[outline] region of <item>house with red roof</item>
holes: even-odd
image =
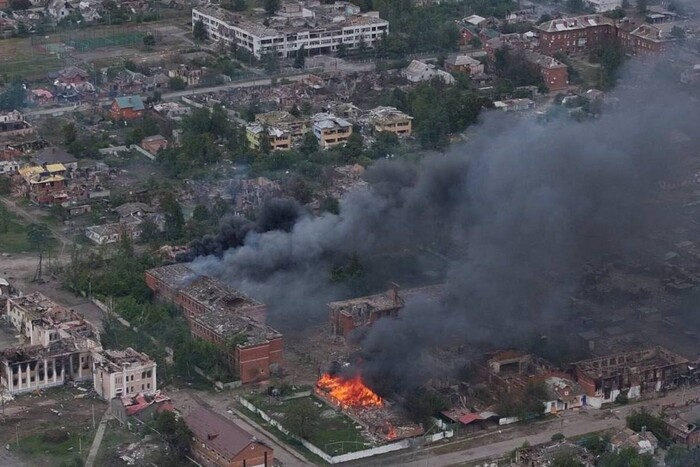
[[[252,466],[267,467],[273,465],[273,449],[244,430],[225,417],[200,405],[185,416],[185,423],[193,435],[192,448],[192,454],[198,462],[207,467],[243,467]]]

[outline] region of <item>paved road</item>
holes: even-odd
[[[230,89],[270,85],[272,81],[271,78],[257,79],[233,82],[221,85],[208,87],[188,89],[180,91],[176,91],[162,94],[161,98],[164,100],[173,100],[188,96],[211,93]],[[29,111],[24,113],[25,116],[32,117],[44,115],[58,115],[76,111],[78,107],[73,104],[66,106],[49,108],[45,108]],[[311,75],[307,73],[297,75],[280,77],[279,79],[285,79],[289,81],[299,81]],[[110,98],[106,98],[98,101],[99,104],[108,104],[113,100]]]
[[[515,425],[511,428],[504,429],[499,432],[494,431],[480,435],[475,439],[461,439],[438,444],[430,448],[416,451],[378,457],[355,465],[372,466],[396,466],[415,467],[428,466],[432,467],[451,466],[483,460],[503,457],[526,442],[533,445],[550,441],[553,434],[562,432],[567,437],[577,436],[593,432],[611,429],[620,429],[625,427],[625,417],[635,410],[645,407],[652,412],[658,412],[661,405],[675,403],[681,407],[686,401],[700,396],[700,386],[684,391],[676,391],[662,398],[643,401],[622,406],[612,410],[588,410],[567,413],[562,417],[544,422],[527,425]],[[455,449],[451,452],[445,452],[450,450],[450,445]]]

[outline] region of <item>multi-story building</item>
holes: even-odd
[[[629,53],[639,55],[657,54],[664,51],[671,44],[673,39],[659,28],[650,24],[640,24],[627,20],[617,22],[602,15],[597,14],[558,19],[543,23],[537,27],[539,38],[538,50],[543,53],[549,55],[559,52],[571,54],[588,52],[600,46],[610,39],[617,39],[622,47]]]
[[[301,49],[310,54],[327,54],[336,52],[341,44],[348,49],[355,49],[362,46],[373,47],[389,30],[389,23],[379,17],[377,12],[360,13],[359,7],[347,2],[336,2],[332,4],[316,4],[312,7],[302,9],[297,13],[283,14],[264,19],[248,18],[211,4],[194,7],[192,11],[192,24],[201,21],[204,25],[209,39],[218,42],[222,42],[228,47],[234,45],[246,49],[258,58],[267,53],[275,53],[279,56],[286,57],[294,54]]]
[[[690,375],[691,370],[688,365],[688,360],[660,346],[637,350],[582,361],[572,364],[578,384],[587,392],[587,404],[598,407],[604,403],[612,402],[622,393],[630,399],[638,397],[644,392],[659,391],[676,387]]]
[[[246,126],[246,138],[249,148],[260,151],[266,139],[270,150],[288,150],[291,148],[292,140],[290,133],[279,128],[258,123],[251,123]]]
[[[67,199],[65,178],[66,168],[61,164],[49,164],[44,166],[27,166],[20,169],[19,172],[25,182],[23,186],[24,192],[27,198],[31,201],[38,204],[52,204],[56,202],[61,202]]]
[[[603,44],[607,40],[615,37],[615,24],[614,20],[598,14],[556,19],[543,23],[536,28],[539,35],[539,51],[545,54],[550,55],[557,52],[576,53],[588,51]]]
[[[273,461],[273,449],[268,446],[220,414],[214,412],[202,406],[199,406],[188,412],[184,419],[186,424],[193,436],[192,449],[192,454],[201,465],[208,467],[244,467],[248,466],[265,467],[276,465]]]
[[[132,394],[155,391],[157,387],[156,380],[156,363],[145,354],[138,352],[130,347],[122,351],[112,350],[106,350],[95,355],[94,364],[94,389],[103,398],[107,400]]]
[[[568,86],[568,66],[552,57],[535,52],[529,51],[524,51],[524,57],[531,63],[535,64],[538,68],[547,88],[551,91],[558,91],[564,89]]]
[[[354,330],[358,328],[371,325],[379,319],[387,317],[397,317],[399,312],[404,306],[404,301],[398,294],[398,285],[391,283],[388,291],[384,293],[341,301],[328,303],[328,306],[330,311],[329,315],[331,328],[331,334],[346,337]]]
[[[319,142],[320,147],[325,149],[344,144],[353,132],[353,127],[351,123],[344,119],[327,113],[317,113],[312,118],[312,130]]]
[[[219,347],[231,369],[237,373],[244,384],[268,379],[273,368],[282,362],[283,339],[281,334],[265,324],[266,306],[247,296],[216,279],[206,276],[198,276],[184,264],[175,264],[146,271],[146,283],[156,296],[174,304],[181,308],[190,328],[191,334],[195,337],[212,343]]]
[[[290,113],[286,111],[272,111],[255,115],[255,121],[260,124],[274,127],[286,132],[290,133],[292,138],[300,138],[305,134],[308,129],[308,120],[295,117]]]
[[[6,318],[19,333],[23,342],[17,346],[7,348],[0,351],[0,367],[2,371],[2,383],[10,393],[15,394],[61,385],[69,381],[83,381],[92,379],[92,364],[95,354],[101,351],[98,331],[78,313],[58,305],[40,293],[33,294],[8,299],[6,305],[7,310]]]
[[[380,106],[369,111],[369,122],[373,125],[375,132],[388,132],[393,133],[400,137],[410,136],[412,131],[412,123],[413,117],[406,114],[393,107],[386,107]]]

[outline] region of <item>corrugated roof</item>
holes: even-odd
[[[120,109],[125,109],[130,108],[137,111],[146,109],[145,108],[142,98],[138,95],[134,95],[130,96],[124,96],[116,98],[116,102]]]

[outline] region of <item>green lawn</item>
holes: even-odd
[[[8,213],[9,219],[7,222],[7,228],[6,232],[0,223],[0,253],[18,253],[28,251],[30,247],[27,237],[27,227],[17,222],[15,217],[10,213]]]
[[[309,401],[313,402],[314,412],[313,416],[316,426],[308,441],[331,455],[337,455],[362,450],[371,447],[368,440],[363,436],[358,424],[339,410],[335,409],[313,396],[304,397],[285,401],[277,401],[262,394],[250,401],[284,426],[286,413],[297,405]]]
[[[20,438],[18,451],[23,457],[37,461],[36,465],[45,465],[42,461],[51,459],[51,465],[82,465],[78,462],[84,461],[90,448],[94,434],[94,430],[86,430],[82,427],[75,424],[71,426],[67,424],[57,422],[51,423],[43,422],[39,428],[40,432]]]

